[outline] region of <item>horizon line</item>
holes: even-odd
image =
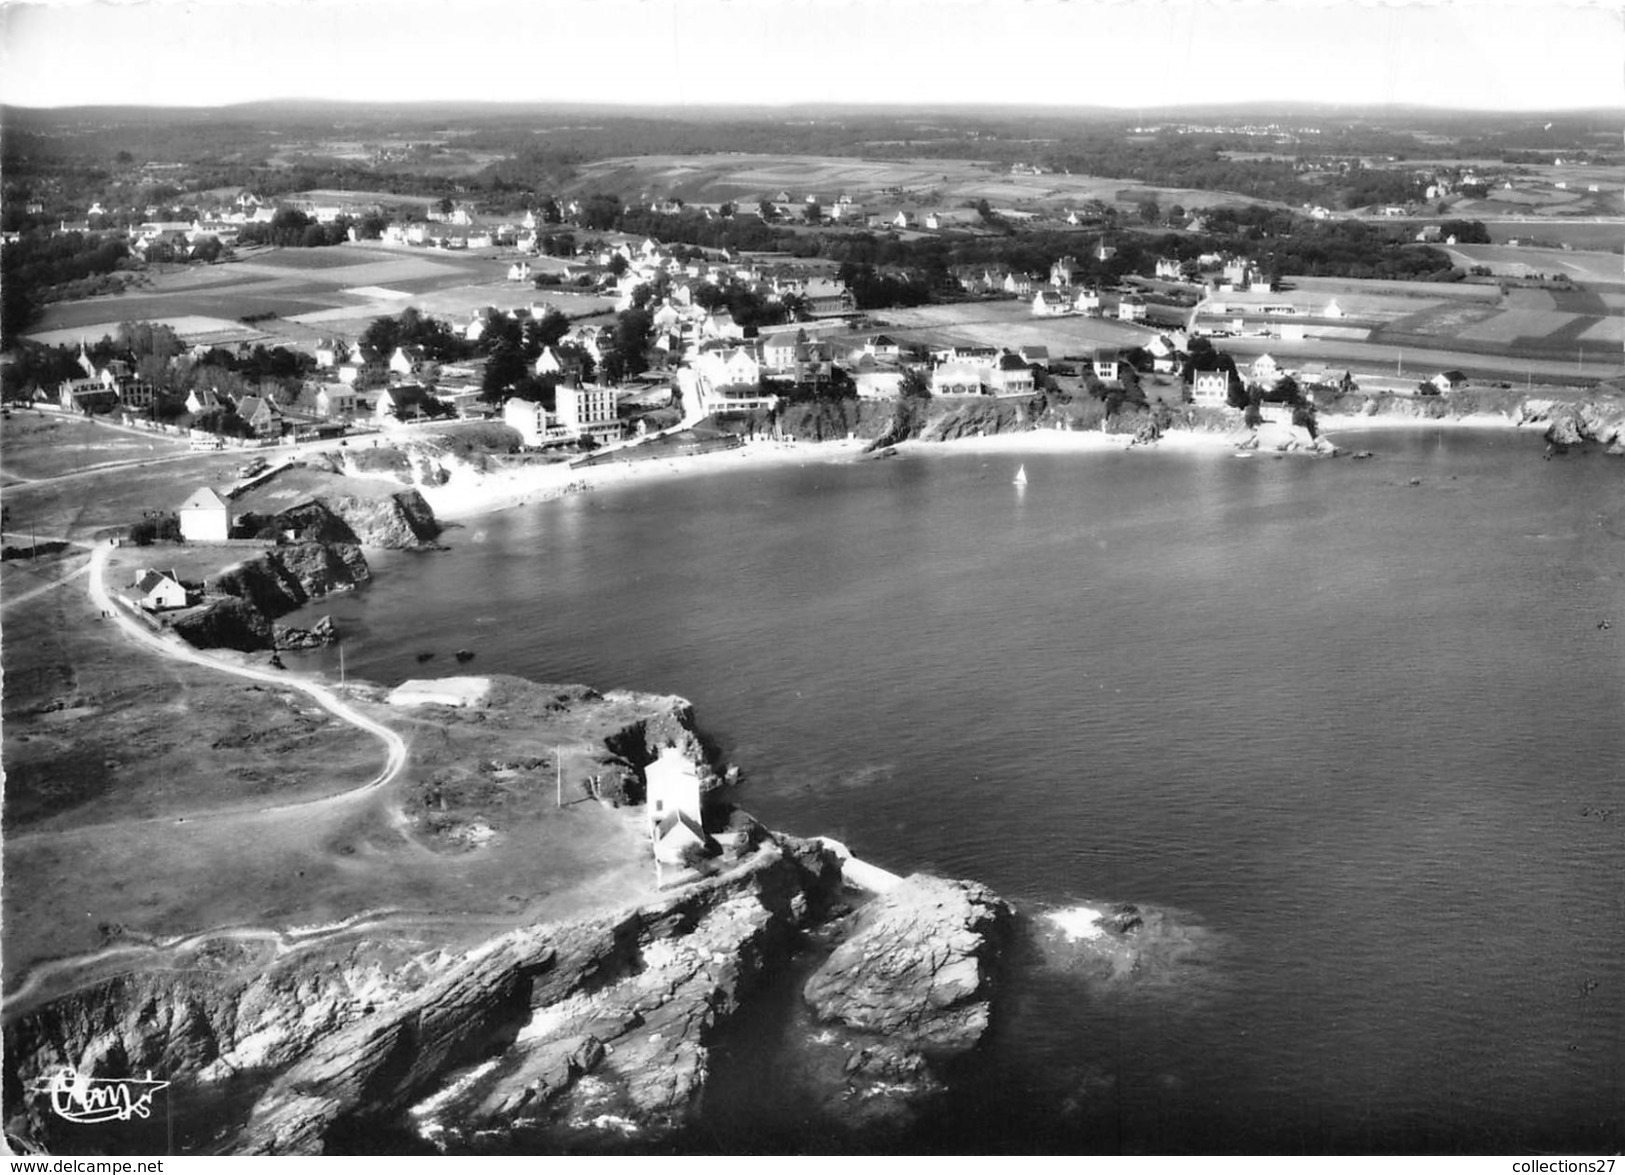
[[[1284,110],[1349,111],[1413,111],[1446,114],[1512,115],[1545,113],[1625,115],[1625,103],[1496,107],[1486,106],[1459,106],[1414,102],[1332,102],[1307,99],[1242,98],[1189,103],[1141,104],[1068,104],[1035,102],[934,100],[909,102],[851,99],[837,102],[815,100],[731,102],[683,102],[677,106],[647,101],[594,100],[457,97],[425,98],[363,98],[310,95],[278,95],[215,103],[114,101],[42,104],[0,100],[0,109],[34,112],[68,112],[78,110],[229,110],[262,105],[317,105],[427,109],[451,106],[534,108],[572,108],[659,112],[674,119],[683,111],[769,111],[829,109],[888,110],[910,112],[933,110],[974,111],[1040,110],[1044,111],[1158,114],[1278,106]]]

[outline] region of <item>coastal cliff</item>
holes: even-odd
[[[332,592],[355,588],[372,578],[362,548],[432,550],[442,529],[427,502],[416,489],[379,496],[344,495],[310,500],[268,516],[246,516],[250,526],[259,533],[295,536],[258,556],[222,570],[208,584],[209,599],[198,607],[173,615],[171,628],[195,647],[253,651],[277,648],[318,646],[337,638],[329,621],[305,630],[273,624],[276,619]]]
[[[509,932],[451,959],[434,952],[406,958],[386,942],[362,941],[333,956],[282,959],[235,983],[212,978],[209,966],[123,976],[54,1001],[6,1026],[7,1131],[48,1150],[57,1123],[19,1091],[66,1065],[89,1077],[147,1071],[196,1096],[225,1081],[254,1090],[247,1111],[214,1131],[208,1148],[223,1153],[282,1154],[342,1151],[351,1139],[398,1149],[485,1150],[648,1148],[692,1126],[703,1105],[718,1036],[830,915],[843,913],[839,860],[818,842],[769,835],[735,864],[659,900],[615,915]],[[829,1108],[851,1098],[917,1098],[944,1088],[921,1054],[937,1059],[972,1048],[986,1026],[990,977],[1009,924],[1009,908],[975,884],[911,877],[902,895],[828,926],[844,942],[808,985],[807,998],[824,1018],[859,1029],[822,1091]]]
[[[273,648],[283,644],[304,643],[303,630],[288,630],[272,621],[334,591],[352,588],[370,580],[371,572],[359,547],[353,543],[313,541],[283,544],[220,572],[209,584],[210,599],[198,607],[174,614],[168,623],[185,640],[200,648],[229,648],[244,652]]]

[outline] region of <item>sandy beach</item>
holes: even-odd
[[[757,440],[734,449],[704,454],[603,464],[575,469],[563,463],[482,474],[458,467],[445,485],[419,487],[439,519],[456,520],[618,484],[774,466],[848,462],[862,459],[867,442],[860,440],[809,442]],[[900,455],[1093,453],[1131,450],[1146,452],[1224,453],[1236,451],[1245,429],[1224,432],[1171,429],[1151,445],[1135,445],[1130,435],[1078,430],[1038,429],[937,442],[907,441],[896,447]],[[1508,416],[1489,413],[1441,419],[1395,415],[1321,417],[1321,434],[1335,444],[1344,433],[1400,429],[1484,429],[1543,428],[1541,424],[1518,425]]]
[[[456,520],[628,482],[700,475],[747,468],[850,461],[858,458],[867,443],[856,439],[818,443],[754,441],[734,449],[702,454],[604,464],[574,469],[565,463],[483,474],[456,468],[445,485],[418,487],[440,520]]]

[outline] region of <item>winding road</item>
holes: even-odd
[[[326,686],[290,674],[225,663],[182,642],[178,637],[155,634],[129,613],[107,588],[106,573],[113,547],[105,542],[94,547],[88,564],[73,575],[88,573],[88,593],[94,605],[105,613],[129,638],[155,654],[255,681],[304,692],[335,717],[381,740],[387,749],[384,765],[376,776],[355,788],[314,799],[257,808],[176,817],[172,815],[129,823],[171,823],[177,820],[208,821],[315,809],[347,802],[379,791],[397,778],[406,764],[407,746],[401,735],[356,710]],[[380,926],[400,912],[393,910],[369,910],[330,925],[281,929],[262,927],[222,927],[168,938],[111,947],[92,953],[43,963],[24,973],[16,987],[5,995],[7,1011],[28,1000],[50,977],[112,960],[194,949],[211,940],[260,941],[271,943],[277,955],[343,933]],[[98,835],[98,827],[25,835],[11,840],[30,839],[34,836]]]
[[[106,586],[106,570],[112,551],[111,544],[97,545],[89,563],[89,595],[97,608],[107,613],[128,637],[155,653],[247,679],[304,692],[335,717],[383,741],[387,752],[384,766],[377,776],[358,787],[326,797],[255,809],[261,813],[305,810],[346,801],[376,792],[391,783],[405,766],[407,750],[405,740],[396,732],[361,713],[322,684],[281,671],[264,670],[220,661],[172,636],[158,636],[129,615],[124,605],[114,599]]]

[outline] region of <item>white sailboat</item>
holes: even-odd
[[[1026,485],[1028,481],[1024,465],[1019,467],[1013,479],[1013,484],[1020,486]]]

